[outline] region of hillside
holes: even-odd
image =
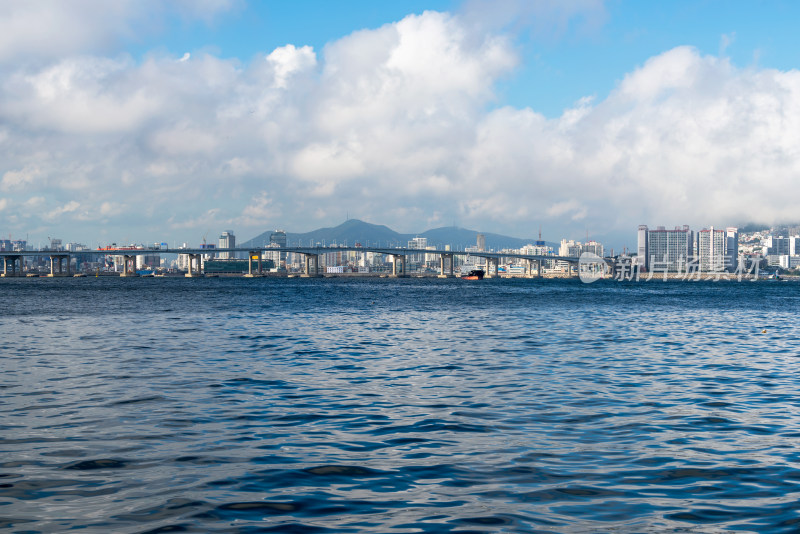
[[[356,219],[350,219],[335,227],[322,228],[304,233],[295,233],[287,232],[287,242],[289,246],[311,246],[319,244],[327,246],[332,244],[351,245],[358,243],[364,246],[383,246],[387,247],[406,246],[408,241],[418,236],[427,238],[429,245],[438,247],[448,245],[455,249],[462,249],[475,245],[478,231],[455,227],[445,227],[427,230],[417,234],[401,234],[383,225],[376,225]],[[491,233],[485,233],[487,249],[517,248],[535,242],[535,238],[518,238]],[[238,245],[242,247],[252,246],[256,247],[268,245],[272,229]],[[551,246],[559,246],[554,243],[547,243]]]

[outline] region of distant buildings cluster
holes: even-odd
[[[740,234],[737,227],[718,228],[710,227],[694,232],[686,225],[669,229],[662,226],[651,228],[645,225],[639,225],[637,237],[637,263],[640,270],[648,272],[654,270],[670,272],[685,272],[688,268],[701,272],[732,272],[743,267],[742,263],[763,262],[764,266],[772,266],[791,270],[800,266],[800,235],[784,235],[773,230]]]
[[[779,267],[785,269],[795,269],[800,267],[800,235],[797,234],[785,236],[778,233],[778,235],[759,233],[754,233],[749,240],[756,254],[760,246],[760,252],[766,260],[768,266]]]
[[[800,268],[800,228],[791,228],[742,233],[735,227],[718,228],[710,227],[694,231],[686,225],[669,229],[662,226],[650,227],[641,224],[638,228],[636,254],[621,256],[642,272],[686,273],[690,270],[703,273],[732,272],[742,267],[742,262],[791,269]],[[123,267],[123,251],[128,250],[144,250],[148,252],[136,255],[136,268],[146,270],[188,270],[188,255],[178,253],[177,259],[163,258],[160,251],[168,247],[166,243],[147,245],[111,245],[99,248],[109,251],[105,257],[90,252],[91,248],[79,243],[64,243],[59,239],[50,239],[49,245],[42,247],[42,251],[71,251],[74,271],[121,271]],[[453,269],[465,270],[488,267],[485,259],[477,254],[485,252],[542,257],[553,256],[553,260],[543,260],[542,265],[545,275],[569,272],[569,264],[555,256],[576,258],[587,252],[601,257],[614,256],[613,250],[609,253],[601,243],[588,239],[584,242],[563,238],[556,250],[541,239],[516,249],[493,249],[488,246],[485,234],[477,234],[475,245],[462,249],[468,254],[455,256]],[[393,254],[355,250],[343,250],[336,244],[312,243],[308,246],[330,248],[320,255],[321,270],[333,272],[379,272],[391,269]],[[204,251],[201,256],[202,268],[209,272],[234,272],[247,271],[247,253],[225,251],[238,246],[233,230],[224,230],[215,243],[203,243],[198,247]],[[255,245],[260,251],[250,259],[261,261],[265,270],[296,272],[304,269],[304,255],[283,250],[289,245],[285,230],[276,230],[268,234],[270,239]],[[431,244],[428,238],[417,236],[407,242],[405,247],[397,243],[384,248],[400,247],[413,250],[405,258],[409,272],[435,272],[441,269],[441,256],[433,251],[451,249],[451,245]],[[508,274],[526,272],[527,260],[507,256],[501,259],[500,270]],[[26,240],[0,240],[0,251],[20,251],[29,250]],[[26,268],[36,270],[48,269],[48,255],[26,257]],[[176,252],[183,248],[193,248],[184,243]],[[87,251],[86,255],[73,253]]]
[[[737,268],[739,230],[733,226],[723,229],[707,228],[694,232],[686,225],[669,230],[662,226],[651,229],[644,225],[639,225],[637,237],[637,260],[639,268],[644,271],[656,270],[670,272],[682,272],[691,267],[700,272],[732,271]]]

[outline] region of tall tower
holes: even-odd
[[[285,231],[280,229],[278,229],[271,233],[270,238],[270,246],[276,246],[284,249],[287,245],[287,237]],[[277,267],[279,268],[285,263],[287,252],[280,252],[276,255],[275,262]]]
[[[476,244],[478,251],[486,251],[486,244],[485,235],[481,233],[477,234]]]
[[[639,225],[638,230],[638,249],[637,247],[638,264],[642,270],[649,271],[648,229],[647,225]]]
[[[234,234],[232,230],[228,230],[223,232],[220,236],[218,240],[218,248],[235,248],[235,238]],[[219,254],[219,259],[231,259],[235,257],[235,253],[227,252],[223,252]]]
[[[736,268],[738,260],[738,228],[734,227],[727,227],[725,233],[725,265],[727,270],[734,271]]]

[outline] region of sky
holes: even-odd
[[[86,244],[215,242],[222,230],[233,230],[240,242],[271,229],[302,232],[356,218],[411,234],[446,225],[523,237],[542,235],[548,240],[596,238],[610,247],[634,246],[638,224],[703,227],[797,222],[797,178],[800,174],[800,71],[799,2],[780,1],[470,0],[351,1],[141,0],[6,0],[0,3],[0,235],[44,245],[49,237]]]

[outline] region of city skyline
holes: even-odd
[[[421,228],[456,226],[521,237],[535,235],[540,226],[551,240],[582,239],[586,230],[609,248],[635,247],[635,227],[643,222],[698,227],[790,222],[795,219],[789,188],[800,167],[796,150],[800,119],[797,38],[792,27],[800,8],[792,3],[707,2],[700,6],[684,1],[653,5],[629,2],[482,2],[430,1],[381,6],[359,1],[338,7],[321,2],[277,3],[214,0],[202,3],[122,2],[6,2],[1,8],[0,70],[6,79],[0,86],[0,233],[35,243],[55,235],[75,242],[117,241],[158,242],[167,236],[190,243],[231,228],[241,239],[278,226],[303,231],[337,224],[349,214],[408,232]]]

